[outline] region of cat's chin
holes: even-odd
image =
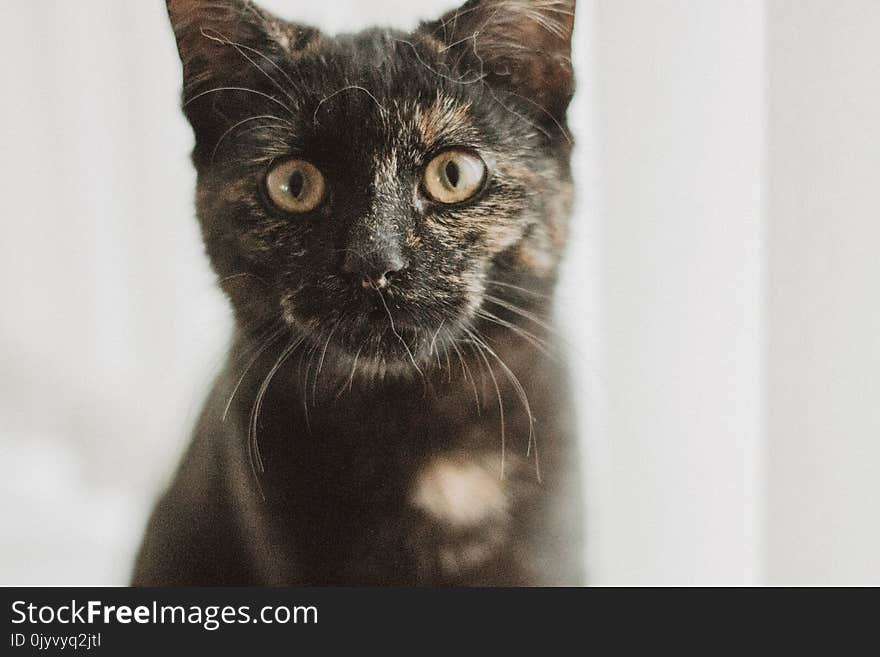
[[[342,338],[333,344],[335,360],[345,375],[351,377],[373,379],[418,377],[423,375],[430,365],[436,362],[438,352],[442,354],[443,344],[440,339],[434,340],[431,331],[405,325],[395,325],[392,330],[390,326],[352,334]]]
[[[343,380],[353,382],[364,382],[383,381],[391,379],[405,380],[416,379],[424,375],[432,362],[427,359],[408,359],[390,358],[374,355],[365,357],[361,355],[357,360],[348,354],[346,358],[340,359],[339,364],[341,368],[338,372],[343,375]]]
[[[457,360],[452,329],[444,322],[437,326],[418,326],[405,322],[360,321],[347,325],[340,323],[334,327],[310,332],[305,341],[312,346],[306,348],[327,372],[333,372],[336,378],[353,381],[421,378],[436,367],[446,368],[453,358]]]

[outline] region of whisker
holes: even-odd
[[[457,343],[454,339],[451,344],[459,359],[462,369],[463,377],[466,382],[470,380],[473,390],[478,417],[481,413],[482,403],[477,387],[476,381],[471,372],[466,360],[458,347]]]
[[[201,33],[204,37],[227,46],[233,46],[238,52],[243,57],[262,73],[266,77],[296,105],[297,100],[289,94],[279,82],[270,76],[248,56],[242,51],[246,50],[258,56],[268,63],[281,73],[290,85],[297,91],[298,87],[286,72],[274,61],[263,53],[256,49],[247,45],[235,42],[219,32],[214,31],[217,36],[212,36],[203,28]]]
[[[222,134],[215,145],[210,157],[210,161],[213,162],[218,151],[224,140],[237,128],[247,123],[259,120],[273,120],[279,123],[294,126],[290,121],[271,115],[260,115],[247,118],[238,122],[233,125]]]
[[[265,472],[265,468],[260,451],[258,439],[259,417],[266,393],[273,378],[289,357],[304,340],[304,338],[300,338],[287,346],[282,352],[264,379],[258,391],[252,410],[249,431],[249,451],[252,473],[262,496],[265,500],[259,480],[259,474]]]
[[[283,334],[285,328],[279,328],[271,334],[271,335],[258,350],[255,356],[248,363],[238,380],[225,406],[221,421],[225,422],[234,399],[242,383],[250,369],[266,350],[273,344],[275,340]]]
[[[510,330],[533,346],[550,359],[556,360],[559,358],[550,351],[550,345],[533,334],[519,326],[511,322],[506,321],[487,311],[483,310],[477,310],[477,316],[489,322]]]
[[[267,287],[271,287],[270,283],[264,279],[258,276],[248,272],[242,272],[223,277],[216,282],[220,286],[229,281],[244,277],[248,277],[253,278],[258,281],[262,283]]]
[[[340,317],[333,326],[329,333],[320,357],[313,382],[312,395],[314,401],[317,396],[317,385],[319,376],[322,370],[326,354],[334,333],[344,318]]]
[[[479,74],[472,79],[465,79],[465,74],[458,78],[454,78],[439,71],[432,67],[423,60],[416,47],[412,42],[404,39],[395,39],[395,42],[401,43],[407,45],[412,49],[415,56],[419,63],[432,73],[439,77],[455,84],[469,85],[482,82],[486,76],[481,70]],[[462,40],[471,40],[470,36]]]
[[[502,88],[499,92],[506,95],[513,96],[529,104],[539,110],[554,123],[563,137],[570,146],[574,143],[567,129],[555,116],[540,104],[527,97],[512,91]],[[534,128],[541,132],[550,139],[553,139],[550,134],[524,116],[516,112],[502,102],[497,96],[494,91],[490,90],[492,97],[503,107],[529,124]]]
[[[518,378],[498,354],[487,344],[478,331],[474,330],[466,329],[467,334],[478,342],[485,351],[495,359],[507,376],[521,402],[528,417],[529,427],[529,436],[528,440],[527,457],[534,450],[537,460],[537,446],[534,428],[535,419],[525,390]],[[536,475],[540,484],[541,480],[540,466],[536,459]]]
[[[429,354],[436,353],[438,365],[442,370],[442,365],[440,361],[440,357],[439,350],[435,350],[436,346],[437,339],[446,321],[445,317],[441,322],[437,330],[434,334],[431,343],[430,342]]]
[[[513,303],[492,295],[484,294],[484,299],[532,322],[536,324],[545,330],[556,335],[557,330],[551,325],[536,314],[525,309]]]
[[[350,375],[347,381],[338,392],[336,396],[337,399],[347,390],[351,392],[359,360],[360,355],[367,340],[366,338],[361,344],[358,349],[353,360],[353,363]]]
[[[318,124],[317,116],[319,111],[323,104],[339,94],[349,90],[358,90],[367,94],[374,102],[377,106],[383,119],[388,116],[388,111],[379,101],[374,94],[362,86],[352,84],[343,87],[321,99],[316,107],[313,116],[313,123]]]
[[[227,91],[235,91],[253,94],[266,99],[280,106],[293,117],[293,111],[285,104],[273,96],[256,90],[245,87],[227,86],[222,87],[217,87],[203,91],[187,99],[183,104],[184,109],[197,100],[207,95]]]
[[[303,378],[301,388],[302,405],[304,414],[304,419],[307,431],[311,436],[311,427],[307,392],[308,388],[308,369],[303,370],[303,362],[306,355],[304,350],[300,355],[298,366],[298,371],[303,372]]]
[[[397,338],[403,346],[407,353],[407,354],[415,369],[424,380],[424,374],[418,365],[408,345],[404,339],[396,329],[391,311],[390,310],[380,289],[370,279],[370,285],[376,292],[388,316],[390,324],[390,328],[392,332]]]
[[[306,366],[306,371],[304,384],[305,388],[304,393],[308,401],[308,384],[309,378],[308,374],[311,370],[316,354],[320,346],[322,340],[321,333],[315,338],[313,339]],[[316,406],[317,402],[316,397],[313,393],[311,405]]]
[[[487,278],[486,283],[493,286],[504,287],[510,289],[539,298],[547,300],[551,300],[553,299],[552,295],[535,291],[530,289],[505,282]]]
[[[491,366],[483,351],[485,345],[468,329],[464,330],[472,339],[471,343],[477,348],[475,350],[482,359],[488,370],[496,391],[499,413],[501,437],[501,478],[503,479],[505,475],[506,453],[506,437],[505,414],[503,401],[499,386],[494,371]]]

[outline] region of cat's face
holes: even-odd
[[[184,67],[184,108],[197,136],[193,158],[198,171],[197,209],[209,255],[231,297],[241,326],[254,332],[279,324],[325,348],[333,359],[356,359],[380,372],[406,371],[429,360],[439,341],[454,340],[475,324],[491,282],[552,281],[562,245],[571,197],[565,112],[573,89],[569,56],[574,0],[480,0],[408,34],[379,29],[335,38],[273,17],[242,0],[168,0]]]

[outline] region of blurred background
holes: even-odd
[[[583,438],[588,537],[585,564],[592,584],[880,584],[880,25],[880,3],[875,0],[578,0],[575,54],[579,91],[570,115],[577,142],[579,204],[558,302],[558,315],[572,345]],[[0,584],[124,584],[151,504],[173,472],[209,383],[222,361],[232,322],[202,252],[193,214],[192,136],[179,110],[180,66],[161,0],[34,0],[0,5]],[[281,15],[340,32],[382,22],[406,28],[460,4],[454,0],[264,0],[263,5]]]

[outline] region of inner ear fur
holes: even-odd
[[[278,70],[294,52],[305,47],[318,36],[317,30],[282,20],[263,10],[248,0],[167,0],[167,7],[183,68],[183,95],[184,111],[196,134],[196,158],[206,150],[210,151],[222,133],[230,126],[262,108],[269,113],[280,111],[274,99],[284,99],[285,93],[280,87],[285,80]]]
[[[480,79],[493,88],[519,98],[523,102],[534,105],[553,123],[564,123],[566,110],[574,92],[574,81],[571,60],[571,42],[574,24],[575,0],[469,0],[464,6],[448,13],[438,20],[422,24],[420,30],[442,44],[441,50],[450,69],[457,71],[462,80],[474,81]]]

